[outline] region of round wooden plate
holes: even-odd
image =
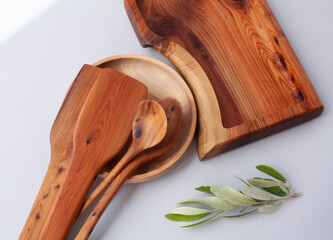
[[[196,108],[193,96],[189,88],[179,74],[169,66],[153,58],[145,56],[132,54],[128,55],[121,55],[115,56],[101,60],[92,65],[103,68],[111,68],[128,75],[144,84],[148,87],[148,94],[147,98],[152,99],[157,101],[166,97],[172,97],[178,100],[182,107],[183,117],[181,127],[175,142],[169,150],[160,157],[142,166],[137,173],[130,178],[127,182],[134,183],[147,181],[159,176],[170,169],[174,165],[178,162],[188,148],[194,136],[197,120]]]

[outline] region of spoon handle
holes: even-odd
[[[82,240],[87,239],[93,230],[98,221],[109,204],[118,191],[124,183],[138,168],[140,166],[145,162],[145,158],[138,158],[129,163],[118,175],[107,189],[89,216],[80,230],[78,234],[75,238],[75,240]]]
[[[78,215],[77,218],[80,218],[82,215],[91,205],[97,198],[107,187],[131,160],[138,154],[137,150],[136,152],[132,146],[134,145],[131,145],[126,153],[116,165],[109,173],[100,183],[96,189],[90,194],[82,206]]]

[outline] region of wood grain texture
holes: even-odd
[[[194,136],[197,122],[197,115],[196,108],[193,96],[189,88],[179,74],[169,66],[153,58],[134,54],[129,54],[110,57],[102,60],[93,65],[103,68],[111,68],[128,75],[136,79],[144,84],[148,87],[148,93],[147,98],[158,101],[165,98],[170,97],[176,99],[180,103],[183,116],[180,129],[178,133],[174,144],[161,156],[141,166],[131,178],[126,182],[130,183],[134,183],[147,181],[157,177],[171,169],[181,158],[190,145]],[[104,170],[108,172],[112,169],[112,164]]]
[[[261,138],[306,121],[320,115],[323,110],[323,106],[313,87],[282,30],[265,0],[148,0],[125,0],[125,8],[142,47],[153,47],[166,56],[177,68],[185,78],[194,94],[198,108],[199,119],[198,152],[200,159],[205,159],[247,143]]]
[[[94,179],[104,165],[118,153],[125,144],[131,131],[131,118],[138,104],[146,97],[147,89],[144,85],[125,75],[110,69],[102,70],[92,66],[85,65],[76,79],[85,78],[93,82],[87,92],[81,86],[77,91],[78,95],[74,96],[71,92],[75,85],[75,81],[68,93],[61,108],[51,131],[51,159],[50,166],[40,191],[21,235],[19,239],[65,239],[68,232]],[[77,101],[80,92],[86,94],[86,99],[81,105]],[[75,120],[71,116],[73,110],[67,106],[75,108],[80,107],[75,114]],[[59,152],[59,148],[67,154],[65,156],[53,155]],[[64,173],[62,179],[57,178]]]

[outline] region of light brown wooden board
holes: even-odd
[[[208,158],[242,145],[264,137],[311,119],[321,114],[323,107],[318,96],[277,21],[265,0],[208,0],[202,1],[174,0],[125,0],[125,7],[131,22],[139,40],[143,47],[154,47],[169,59],[181,73],[189,85],[195,97],[199,115],[198,152],[200,159]]]

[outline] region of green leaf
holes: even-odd
[[[278,186],[276,187],[262,188],[266,191],[277,196],[278,196],[282,197],[288,195]]]
[[[233,188],[229,187],[221,186],[215,186],[217,185],[211,187],[211,189],[212,193],[218,197],[222,197],[223,198],[229,202],[235,205],[242,206],[250,206],[256,204],[257,202],[253,199],[252,198],[245,195]]]
[[[196,190],[207,193],[212,194],[214,194],[210,191],[211,187],[209,186],[201,186],[194,189]]]
[[[191,216],[182,215],[178,214],[166,214],[165,217],[170,220],[172,221],[179,222],[188,222],[197,220],[207,215],[208,214],[202,214]]]
[[[226,218],[237,218],[242,217],[248,215],[257,211],[259,209],[255,209],[249,212],[244,213],[237,215],[227,216],[223,216]]]
[[[202,214],[207,213],[205,214],[212,212],[212,210],[203,209],[199,208],[187,207],[180,207],[171,211],[170,213],[173,214],[187,215],[190,216]]]
[[[170,220],[180,222],[185,222],[192,221],[196,220],[205,216],[209,213],[213,211],[211,210],[197,208],[187,207],[181,207],[173,210],[168,214],[164,216]]]
[[[282,202],[279,203],[275,205],[265,205],[258,208],[258,212],[262,214],[269,214],[273,213],[281,206]]]
[[[287,181],[283,175],[278,172],[278,171],[271,167],[266,165],[259,165],[255,167],[257,168],[257,169],[262,172],[268,175],[285,183],[287,183]]]
[[[283,192],[286,192],[284,193],[289,194],[289,191],[282,182],[281,184],[280,182],[279,186]]]
[[[247,207],[245,207],[241,209],[238,213],[242,213],[249,208]]]
[[[237,205],[232,204],[224,199],[219,197],[208,197],[204,198],[201,198],[191,199],[187,201],[181,202],[182,203],[201,203],[209,206],[215,209],[224,210],[229,210],[238,207]]]
[[[250,186],[246,181],[239,177],[235,175],[233,176],[235,177],[239,180],[241,181],[248,186]]]
[[[214,219],[226,211],[222,211],[209,218],[200,222],[190,225],[185,226],[181,226],[184,228],[188,228],[197,226],[205,223]]]
[[[255,187],[249,186],[245,186],[242,188],[242,192],[246,195],[252,198],[259,200],[270,200],[274,199],[270,194],[265,191]]]
[[[256,187],[263,188],[274,187],[279,186],[279,182],[267,179],[255,178],[250,179],[246,180],[252,185]]]

